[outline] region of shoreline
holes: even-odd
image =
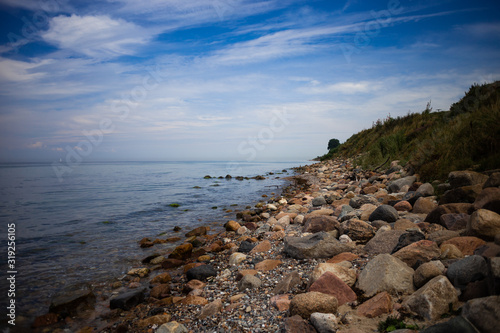
[[[373,296],[363,284],[363,274],[370,271],[369,264],[388,250],[367,251],[368,244],[379,236],[392,236],[390,241],[394,243],[394,234],[400,235],[419,232],[427,239],[409,243],[403,250],[415,243],[432,247],[433,254],[417,263],[413,257],[418,255],[397,256],[398,260],[416,268],[426,262],[440,261],[444,269],[432,278],[446,278],[446,269],[458,259],[442,258],[435,240],[429,242],[428,237],[446,229],[428,221],[426,215],[398,209],[396,221],[387,222],[368,218],[382,203],[401,202],[412,187],[391,194],[386,191],[396,180],[408,177],[401,168],[389,174],[362,171],[356,176],[350,162],[337,160],[314,164],[294,169],[298,175],[292,176],[293,183],[282,189],[280,198],[265,197],[267,204],[258,204],[248,211],[239,213],[238,218],[224,225],[225,231],[215,232],[203,226],[190,230],[183,244],[175,248],[173,252],[147,258],[141,267],[130,271],[123,281],[97,296],[96,311],[79,310],[78,316],[91,316],[85,321],[71,320],[65,324],[82,332],[174,332],[173,327],[185,327],[178,332],[199,332],[207,330],[217,332],[293,332],[292,327],[303,326],[305,332],[315,332],[316,320],[303,313],[301,295],[310,295],[315,289],[330,296],[317,282],[327,278],[342,286],[343,294],[336,294],[334,303],[327,312],[317,308],[315,312],[324,312],[332,314],[326,322],[340,332],[357,332],[365,330],[376,330],[379,323],[391,316],[406,319],[409,328],[412,323],[422,328],[457,317],[456,313],[445,311],[446,320],[432,316],[428,318],[416,308],[408,305],[417,289],[412,283],[410,292],[375,292]],[[335,237],[335,249],[323,250],[312,255],[305,254],[293,249],[292,241],[312,237]],[[390,306],[375,316],[368,316],[359,309],[381,294],[388,297]],[[352,199],[367,197],[378,198],[349,211],[346,206],[353,205]],[[37,318],[40,323],[57,320],[51,314]],[[457,308],[466,303],[458,300],[452,305]],[[422,184],[415,183],[416,178],[411,185],[417,190]],[[328,277],[324,270],[336,272]],[[435,197],[428,195],[425,200],[432,201]],[[329,297],[325,302],[334,302]],[[457,232],[453,236],[464,236]],[[319,304],[308,304],[314,308]]]

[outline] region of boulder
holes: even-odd
[[[405,231],[399,230],[389,230],[385,231],[379,230],[373,238],[365,245],[364,250],[371,254],[379,254],[386,253],[390,254],[397,244],[400,236],[405,233]]]
[[[334,296],[313,291],[296,295],[292,300],[290,304],[290,316],[298,315],[305,319],[309,319],[312,313],[316,312],[325,313],[331,313],[335,314],[337,310],[338,306],[337,300]]]
[[[317,333],[316,329],[299,315],[295,315],[290,317],[289,317],[284,320],[284,327],[282,331],[284,333]]]
[[[213,266],[204,264],[200,266],[192,268],[186,272],[186,276],[188,281],[190,280],[197,279],[195,280],[205,281],[208,277],[217,276],[217,272]]]
[[[110,309],[116,309],[118,308],[127,311],[131,309],[144,301],[146,288],[137,288],[139,289],[132,290],[118,295],[110,299]]]
[[[187,294],[194,290],[198,289],[199,290],[203,290],[207,284],[199,280],[193,279],[192,279],[185,284],[183,288],[183,292]]]
[[[389,184],[388,189],[389,193],[393,193],[398,192],[405,186],[410,186],[416,181],[416,177],[414,176],[409,176],[393,181]]]
[[[250,275],[245,275],[238,283],[238,288],[241,292],[247,289],[254,289],[258,288],[262,285],[262,281],[258,278],[256,276]]]
[[[328,313],[322,313],[316,312],[311,314],[310,320],[312,324],[318,332],[325,333],[333,333],[337,332],[337,324],[339,320],[334,314]]]
[[[416,191],[418,193],[425,197],[434,195],[434,189],[431,183],[425,183],[421,185],[420,185]]]
[[[325,232],[319,232],[308,236],[300,237],[285,237],[284,251],[287,255],[296,259],[321,258],[329,258],[335,255],[348,251],[350,247],[338,241],[333,234]]]
[[[362,205],[367,204],[379,205],[378,199],[371,195],[360,195],[350,199],[349,204],[352,208],[357,209],[361,207]]]
[[[453,203],[447,204],[440,205],[428,214],[424,222],[434,223],[439,224],[441,215],[446,214],[455,213],[453,214],[458,214],[462,213],[471,215],[474,210],[474,205],[467,203]]]
[[[424,286],[408,297],[402,304],[403,307],[411,310],[411,311],[428,320],[437,320],[444,314],[448,313],[450,309],[450,304],[452,308],[458,304],[458,296],[455,289],[448,279],[444,276],[437,276],[424,285]]]
[[[381,220],[384,221],[389,222],[389,223],[397,221],[399,219],[399,215],[397,211],[394,207],[387,205],[380,205],[369,217],[369,221]]]
[[[350,237],[349,238],[362,244],[364,244],[370,240],[375,234],[375,230],[372,226],[365,222],[361,220],[356,219],[352,219],[343,223],[342,224],[342,233]]]
[[[452,189],[459,188],[459,187],[476,185],[480,184],[482,186],[488,180],[488,176],[483,174],[472,171],[454,171],[449,173],[448,177],[448,181]]]
[[[493,172],[486,181],[483,186],[484,189],[492,187],[500,187],[500,172]]]
[[[415,271],[413,279],[415,287],[419,288],[423,286],[434,277],[438,276],[443,274],[445,270],[445,266],[439,261],[432,261],[423,264],[418,267]]]
[[[496,235],[500,233],[500,215],[492,211],[485,209],[479,209],[472,214],[469,221],[467,225],[467,232],[478,236],[484,239],[490,240],[494,239]]]
[[[456,237],[443,242],[442,245],[451,244],[456,246],[460,251],[463,255],[473,255],[475,250],[486,243],[485,241],[476,237],[467,236],[465,237]]]
[[[460,316],[451,319],[445,322],[433,325],[421,331],[421,333],[447,333],[451,332],[458,333],[480,333],[468,320]]]
[[[477,197],[482,190],[482,185],[478,185],[466,186],[461,187],[452,189],[444,193],[440,200],[440,204],[457,203],[474,203]]]
[[[96,302],[96,298],[93,292],[90,288],[81,289],[64,291],[56,295],[52,300],[49,308],[49,312],[53,313],[58,314],[62,317],[71,316],[75,316],[83,311],[88,310],[93,310]]]
[[[488,187],[481,191],[477,197],[474,203],[474,207],[477,211],[477,209],[487,209],[495,212],[500,214],[500,188],[496,187]]]
[[[475,255],[471,255],[473,256],[466,257],[453,263],[448,267],[447,274],[448,279],[453,283],[453,285],[459,288],[464,289],[466,285],[472,282],[484,279],[488,274],[488,267],[485,259],[481,256]]]
[[[301,278],[298,272],[296,271],[292,271],[292,272],[283,277],[278,283],[273,290],[272,293],[277,295],[278,294],[284,294],[288,293],[295,287],[301,283]]]
[[[336,297],[339,306],[349,302],[356,301],[357,297],[353,290],[341,279],[331,272],[325,272],[313,283],[311,285],[308,290],[310,292],[315,291],[326,294],[332,295]]]
[[[309,283],[311,284],[321,277],[324,273],[329,272],[334,274],[350,287],[352,287],[356,281],[357,275],[355,270],[348,268],[352,265],[349,263],[337,263],[339,264],[331,263],[319,263],[313,270],[310,276]]]
[[[419,231],[415,231],[413,230],[404,233],[399,237],[398,242],[391,252],[391,254],[392,254],[409,245],[414,243],[425,239],[425,238],[424,234]]]
[[[414,270],[400,260],[388,254],[380,254],[371,260],[362,271],[358,278],[357,287],[362,290],[367,297],[371,297],[380,292],[386,291],[393,295],[412,293],[414,289],[413,280]]]
[[[336,218],[332,216],[318,215],[314,215],[312,216],[308,216],[305,220],[303,230],[304,233],[308,232],[311,233],[316,233],[322,231],[329,232],[327,231],[339,230],[340,225]]]
[[[496,295],[487,297],[469,300],[462,308],[462,312],[461,315],[468,320],[483,333],[494,333],[498,332],[498,323],[500,323],[500,296]]]
[[[439,206],[432,200],[428,198],[421,197],[416,200],[416,201],[413,206],[412,211],[413,213],[418,214],[428,214]]]
[[[157,333],[187,333],[189,332],[187,328],[183,325],[175,321],[173,321],[164,324],[160,326],[156,332]]]
[[[386,291],[378,294],[370,299],[366,301],[358,307],[357,312],[358,316],[363,316],[369,318],[374,318],[386,313],[391,313],[393,308],[392,299],[390,295]]]
[[[439,248],[436,243],[428,240],[422,240],[411,244],[401,249],[393,254],[394,257],[399,259],[404,262],[409,266],[413,268],[417,267],[421,264],[435,259],[439,259],[441,252]]]

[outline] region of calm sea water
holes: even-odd
[[[240,210],[259,201],[262,194],[279,193],[279,189],[285,182],[282,178],[292,174],[291,168],[307,162],[267,163],[241,163],[236,166],[223,162],[122,162],[118,163],[85,163],[78,166],[60,182],[50,164],[0,164],[0,227],[4,236],[0,243],[5,258],[7,246],[7,225],[14,222],[16,226],[16,294],[17,314],[29,317],[45,313],[54,294],[64,288],[81,283],[105,281],[121,276],[151,252],[175,246],[175,244],[159,245],[147,250],[140,249],[137,242],[144,237],[163,238],[176,234],[172,230],[174,226],[181,226],[184,233],[197,226],[214,223],[219,225],[234,217],[234,213],[225,213],[226,209]],[[265,175],[269,172],[274,172],[266,180],[204,179],[205,175],[218,176],[248,176]],[[8,283],[0,283],[0,299],[4,302]],[[1,272],[7,272],[6,260],[2,260]],[[172,202],[180,204],[179,208],[171,207]],[[289,172],[282,173],[283,168]]]

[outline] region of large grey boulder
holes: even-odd
[[[325,232],[320,232],[304,237],[286,237],[285,239],[284,252],[289,256],[296,259],[321,258],[330,258],[336,255],[350,250],[351,249],[348,245],[340,243],[333,234]]]
[[[498,332],[500,320],[500,296],[496,295],[482,298],[478,298],[470,300],[462,307],[462,316],[468,320],[483,333],[494,333]]]
[[[461,288],[465,288],[468,283],[484,279],[488,274],[488,268],[487,264],[485,260],[482,256],[477,255],[473,255],[460,260],[453,263],[448,267],[447,274],[448,277],[454,286]]]
[[[369,219],[369,221],[381,220],[384,221],[391,223],[392,222],[396,222],[399,218],[399,214],[397,210],[393,207],[389,205],[382,205],[378,207],[370,214]]]
[[[390,193],[400,192],[401,188],[407,185],[410,186],[416,181],[416,177],[414,176],[409,176],[391,182],[388,187],[389,194]]]

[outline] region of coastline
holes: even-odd
[[[410,243],[432,248],[424,262],[440,261],[448,267],[458,260],[441,257],[437,241],[427,239],[436,232],[446,233],[444,228],[433,222],[427,222],[427,214],[398,210],[396,221],[373,220],[369,218],[382,203],[400,202],[413,186],[415,191],[424,184],[415,182],[391,194],[386,191],[396,180],[410,178],[401,167],[389,174],[355,170],[349,161],[329,161],[306,166],[296,170],[299,174],[290,178],[294,183],[283,189],[281,197],[266,197],[267,204],[259,204],[244,212],[239,212],[235,220],[224,225],[225,231],[211,230],[203,226],[192,230],[185,230],[184,243],[171,252],[145,258],[142,266],[130,271],[123,280],[97,295],[96,311],[80,312],[84,316],[93,313],[87,321],[67,320],[66,325],[76,324],[71,329],[80,332],[251,332],[294,332],[294,327],[302,327],[304,332],[315,332],[316,323],[304,307],[313,307],[318,313],[329,312],[327,323],[339,332],[355,332],[376,330],[379,323],[391,316],[411,320],[413,327],[426,327],[457,317],[456,313],[446,311],[437,316],[414,315],[419,310],[408,305],[416,289],[413,285],[414,271],[411,267],[412,282],[406,291],[376,293],[372,296],[362,282],[362,275],[371,270],[367,267],[371,261],[392,250],[367,250],[367,244],[379,235],[396,237],[396,245],[400,235],[417,232],[424,235],[425,240]],[[344,288],[342,294],[332,298],[307,300],[298,299],[322,289],[317,284],[332,269],[337,272],[327,277]],[[304,239],[314,243],[311,236],[329,240],[336,247],[308,254],[293,246],[292,241]],[[387,295],[389,305],[373,316],[363,313],[362,306],[380,294]],[[355,210],[346,208],[357,198],[378,198],[361,204]],[[398,260],[417,268],[413,253]],[[456,299],[452,307],[457,308],[466,304],[450,291]],[[446,279],[444,265],[442,272],[432,277]],[[318,303],[330,303],[328,311],[319,307]],[[435,195],[426,195],[426,200],[435,202]],[[37,320],[51,320],[48,315]],[[452,236],[466,236],[456,232]],[[379,247],[390,241],[385,239]]]

